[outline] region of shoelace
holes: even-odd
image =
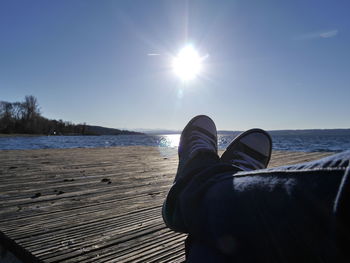
[[[233,165],[237,166],[243,170],[247,171],[259,169],[263,169],[265,168],[263,164],[250,156],[242,152],[235,151],[234,153],[233,153],[235,157],[239,157],[233,159],[232,162]]]
[[[216,142],[211,138],[205,134],[201,132],[197,131],[192,131],[192,133],[189,139],[190,145],[190,155],[199,150],[200,148],[201,150],[205,149],[216,152]]]

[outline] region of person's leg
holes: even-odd
[[[344,176],[346,169],[349,165],[350,151],[316,161],[295,165],[249,172],[238,172],[233,176],[229,173],[209,169],[194,176],[181,193],[179,206],[189,231],[192,241],[188,249],[187,258],[194,262],[212,262],[203,257],[206,254],[197,252],[207,250],[208,254],[217,257],[216,262],[230,262],[234,260],[248,262],[294,262],[298,261],[317,262],[332,262],[341,261],[332,232],[332,225],[334,221],[334,214],[333,207],[340,183]],[[202,178],[206,178],[206,187],[202,187],[201,191],[198,190],[198,181],[204,182]]]
[[[212,146],[215,138],[209,139],[213,133],[212,124],[197,117],[188,124],[198,127],[194,129],[186,127],[183,134],[192,139],[180,145],[179,150],[180,163],[175,182],[168,195],[163,207],[163,217],[167,225],[175,231],[190,233],[190,239],[187,243],[187,258],[192,262],[218,262],[241,260],[248,262],[294,261],[299,260],[306,261],[334,261],[334,257],[338,252],[334,246],[330,227],[333,216],[332,206],[339,184],[349,160],[349,153],[334,156],[314,162],[271,169],[266,169],[253,172],[238,172],[232,165],[219,163],[216,153]],[[204,137],[201,136],[204,126]]]
[[[220,166],[220,161],[217,152],[217,133],[215,123],[208,117],[203,115],[199,115],[190,120],[184,129],[181,135],[178,152],[179,156],[179,163],[177,173],[172,187],[171,188],[163,205],[162,213],[165,224],[174,231],[181,232],[188,232],[187,228],[182,219],[182,212],[178,204],[178,198],[183,188],[187,185],[188,181],[192,180],[193,176],[212,167]]]
[[[180,232],[188,233],[188,228],[187,224],[191,224],[190,220],[185,221],[182,215],[184,212],[179,204],[181,201],[181,192],[191,184],[195,187],[191,187],[192,195],[196,197],[192,200],[200,200],[202,195],[213,182],[213,180],[222,180],[222,178],[217,176],[211,176],[214,174],[228,173],[230,175],[238,171],[262,168],[266,167],[270,159],[272,145],[270,136],[264,131],[260,129],[252,129],[237,136],[230,145],[220,160],[217,154],[217,134],[214,122],[208,116],[200,115],[193,118],[185,127],[181,135],[179,147],[179,161],[178,170],[174,182],[163,205],[162,213],[164,221],[168,227],[175,231]],[[193,202],[193,212],[198,207]]]
[[[203,147],[205,145],[211,145],[214,139],[216,144],[216,131],[215,126],[211,120],[205,116],[198,116],[191,120],[184,130],[181,136],[179,148],[179,166],[175,181],[163,205],[163,217],[166,225],[175,231],[180,232],[191,232],[186,243],[186,248],[187,260],[192,261],[199,256],[207,262],[221,262],[226,256],[212,246],[207,244],[197,238],[193,243],[190,236],[199,236],[195,234],[197,228],[201,230],[195,219],[198,218],[200,205],[203,197],[211,186],[223,180],[232,178],[232,174],[242,170],[248,170],[266,167],[269,161],[271,153],[271,138],[265,131],[258,129],[253,129],[239,135],[229,146],[221,161],[219,158],[215,149],[209,150],[201,151],[191,157],[192,149]],[[209,136],[213,140],[208,140]],[[187,203],[183,206],[179,204]],[[188,194],[181,194],[185,192]]]

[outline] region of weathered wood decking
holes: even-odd
[[[166,158],[156,147],[114,147],[116,148],[30,150],[0,151],[0,229],[2,233],[0,243],[11,246],[15,253],[28,252],[35,258],[44,262],[176,262],[184,260],[184,244],[185,235],[174,233],[166,228],[161,217],[161,206],[167,192],[172,183],[177,165],[177,158],[175,153]],[[312,160],[328,155],[330,153],[308,153],[274,152],[270,166],[274,166]],[[30,259],[28,254],[23,257]]]

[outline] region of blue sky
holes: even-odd
[[[181,129],[192,116],[205,113],[215,119],[218,129],[241,130],[256,127],[267,129],[349,128],[350,68],[350,1],[169,1],[120,1],[32,1],[2,0],[0,4],[0,100],[11,101],[22,101],[25,95],[33,95],[37,97],[44,116],[68,121],[128,129],[145,128]],[[192,44],[202,56],[206,56],[201,74],[194,80],[184,83],[171,70],[172,57],[187,43]]]

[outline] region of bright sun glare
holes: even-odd
[[[178,55],[173,59],[173,63],[172,65],[174,73],[182,80],[185,81],[193,79],[198,76],[198,75],[201,71],[202,67],[202,60],[203,60],[199,55],[197,51],[191,45],[187,45],[179,51]]]

